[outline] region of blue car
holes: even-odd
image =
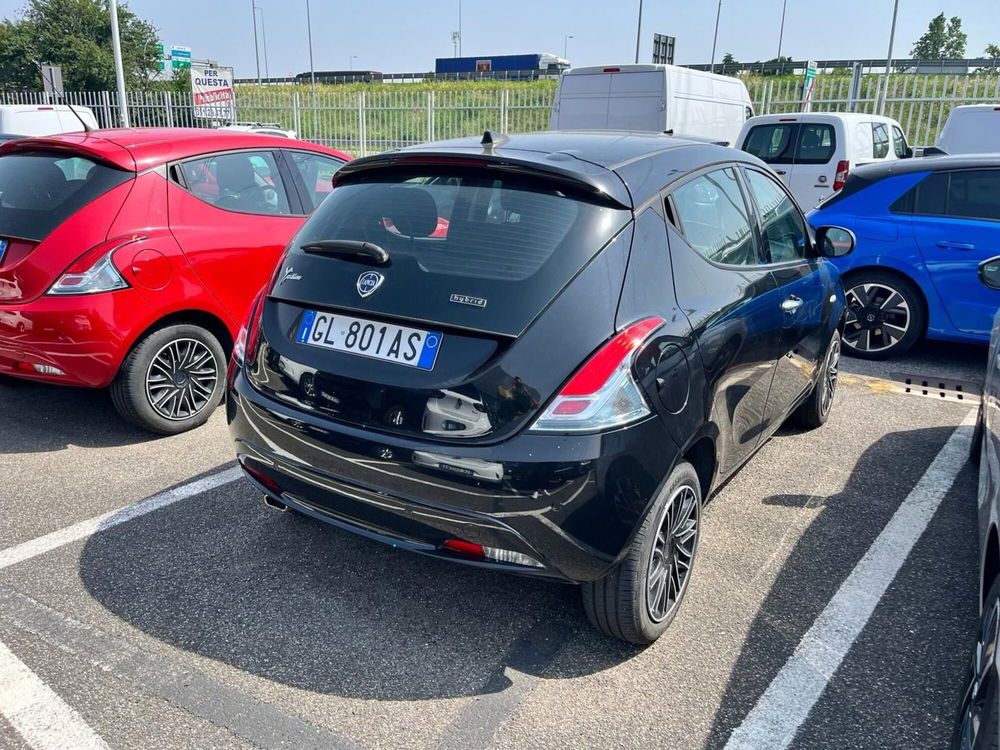
[[[861,167],[853,172],[842,190],[808,215],[812,226],[835,225],[851,229],[858,239],[854,253],[834,260],[840,270],[848,304],[848,320],[842,343],[847,354],[870,359],[885,359],[904,353],[922,336],[935,340],[988,343],[994,314],[1000,306],[1000,291],[986,287],[979,279],[978,268],[983,262],[1000,256],[1000,153],[901,160]]]

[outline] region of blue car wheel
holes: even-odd
[[[909,350],[926,329],[926,316],[921,297],[912,284],[893,274],[876,271],[863,271],[844,278],[844,285],[847,307],[846,324],[843,337],[844,352],[855,357],[877,360],[898,356]]]

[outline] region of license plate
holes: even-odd
[[[306,310],[295,333],[295,340],[299,343],[306,344],[373,358],[428,370],[433,368],[444,334],[335,314]]]

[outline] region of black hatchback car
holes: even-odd
[[[697,550],[701,502],[793,414],[812,427],[825,422],[835,394],[845,304],[835,268],[822,257],[851,252],[853,235],[828,226],[811,233],[795,203],[763,163],[741,151],[667,136],[603,132],[550,132],[429,144],[354,161],[340,168],[333,191],[293,239],[269,286],[254,305],[230,366],[227,414],[240,463],[272,508],[291,509],[400,548],[480,566],[580,583],[588,617],[606,633],[636,643],[651,643],[667,628],[684,594]]]

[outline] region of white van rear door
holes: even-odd
[[[560,81],[556,108],[550,121],[550,129],[604,129],[608,127],[608,110],[613,74],[564,74]]]
[[[610,99],[607,114],[607,128],[614,129],[661,132],[665,130],[665,74],[661,71],[650,71],[610,74]]]
[[[833,122],[823,122],[807,121],[800,124],[798,141],[788,182],[789,189],[804,210],[809,210],[833,193],[833,188],[838,160],[838,145],[837,128]]]

